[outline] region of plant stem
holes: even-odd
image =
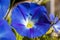
[[[13,6],[13,5],[15,1],[16,0],[13,0],[13,3],[12,0],[11,1],[11,3],[9,9],[8,9],[6,14],[3,19],[6,19],[7,21],[7,17],[10,16],[10,11]]]

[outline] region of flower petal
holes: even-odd
[[[55,23],[60,19],[57,17],[55,17],[54,22]]]
[[[51,12],[49,16],[50,20],[51,21],[53,22],[55,18],[54,14],[52,13]]]
[[[54,25],[53,26],[53,27],[56,32],[60,32],[60,21],[59,21]]]
[[[0,18],[3,18],[7,12],[8,9],[10,5],[10,0],[0,0]]]
[[[2,19],[0,19],[0,40],[16,40],[14,33],[12,31],[6,21]]]

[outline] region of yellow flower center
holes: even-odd
[[[34,26],[33,22],[29,21],[27,24],[27,28],[32,28]]]

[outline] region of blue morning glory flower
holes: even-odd
[[[57,22],[57,23],[53,25],[54,30],[56,33],[60,33],[60,21]]]
[[[36,3],[32,3],[24,2],[26,3],[22,3],[17,5],[12,9],[12,12],[11,19],[12,17],[11,22],[11,26],[13,26],[17,32],[21,35],[26,37],[33,38],[39,37],[43,35],[49,30],[51,22],[49,20],[47,15],[47,11],[45,7],[37,4]]]
[[[4,17],[7,12],[8,9],[10,5],[10,0],[0,0],[0,19]]]
[[[50,19],[53,23],[53,28],[56,33],[60,33],[60,21],[58,17],[56,16],[55,18],[55,15],[51,13],[50,15]]]
[[[50,13],[49,17],[51,22],[56,23],[59,19],[57,16],[55,17],[54,13]]]
[[[15,36],[7,22],[8,21],[6,21],[2,19],[0,19],[0,40],[16,40]]]

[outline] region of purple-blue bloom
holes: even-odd
[[[53,22],[55,18],[55,17],[54,13],[50,13],[49,18],[51,19],[49,20]]]
[[[51,12],[50,17],[50,21],[54,22],[53,23],[53,28],[56,33],[60,33],[60,21],[58,17],[57,16],[55,17],[54,13],[52,14]]]
[[[15,36],[11,29],[6,20],[0,19],[0,40],[16,40]]]
[[[8,9],[10,5],[10,0],[0,0],[0,19],[4,17],[7,12]]]
[[[47,15],[47,11],[45,7],[41,5],[39,5],[35,3],[30,3],[26,2],[24,3],[18,4],[12,9],[12,13],[11,18],[12,18],[11,22],[11,26],[13,26],[17,32],[21,35],[26,37],[33,38],[39,37],[43,35],[49,30],[51,22],[49,20]]]
[[[53,27],[56,33],[60,33],[60,21],[57,22],[57,23],[53,25]]]

